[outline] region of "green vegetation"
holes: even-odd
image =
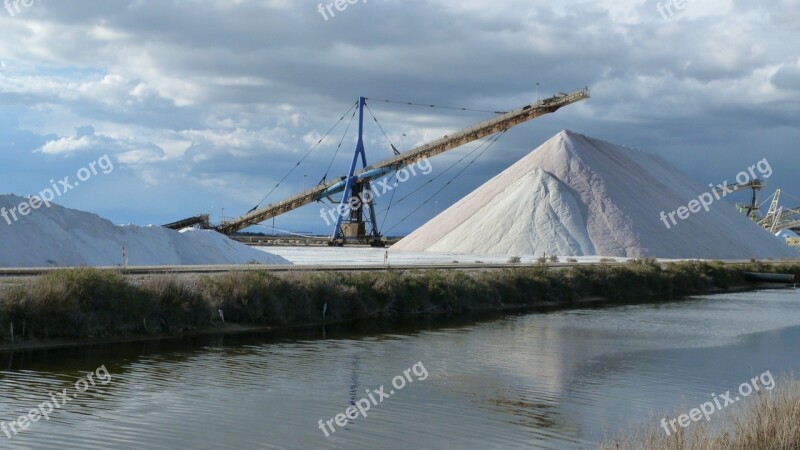
[[[668,436],[655,423],[652,430],[646,430],[640,434],[635,432],[621,435],[602,445],[601,450],[632,450],[636,449],[659,450],[679,450],[696,449],[719,450],[751,450],[796,449],[800,448],[800,382],[789,379],[778,381],[776,390],[760,395],[751,402],[734,411],[728,416],[721,416],[722,422],[715,433],[703,423],[693,424],[688,430],[680,429],[678,433]]]
[[[49,273],[33,280],[29,284],[5,289],[0,294],[0,341],[10,341],[12,324],[16,339],[36,339],[104,337],[174,333],[207,327],[224,319],[235,324],[261,326],[304,324],[328,321],[386,318],[436,314],[452,314],[519,307],[556,306],[569,307],[586,298],[602,298],[615,303],[640,303],[669,300],[688,295],[722,291],[745,284],[743,272],[752,271],[800,274],[800,264],[770,264],[728,265],[721,263],[687,262],[662,265],[653,260],[636,260],[623,265],[587,265],[561,270],[549,268],[546,263],[500,270],[455,271],[385,271],[370,273],[306,272],[274,274],[267,270],[234,272],[197,278],[173,276],[127,278],[118,272],[92,269],[67,269]]]

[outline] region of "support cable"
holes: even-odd
[[[385,211],[384,217],[382,222],[381,225],[380,230],[383,230],[386,222],[388,218],[388,215],[390,211],[393,204],[394,197],[398,189],[394,189],[392,192],[389,203]],[[396,179],[397,175],[396,171],[393,176],[393,179]],[[375,214],[379,216],[380,213]],[[390,183],[391,185],[391,181],[390,179]]]
[[[399,155],[400,151],[394,146],[386,132],[379,122],[366,101],[365,100],[365,105],[367,109],[372,117],[374,121],[384,135],[392,150],[395,155]]]
[[[348,132],[351,126],[357,112],[357,110],[354,110],[349,122],[344,132],[335,152],[323,176],[318,185],[324,184],[337,155],[341,148]]]
[[[369,100],[373,100],[382,102],[387,103],[402,104],[410,106],[416,106],[434,108],[455,110],[462,111],[479,112],[483,113],[498,114],[506,114],[508,111],[493,111],[460,107],[445,106],[441,106],[430,104],[423,104],[411,102],[399,101],[383,99],[367,98]]]
[[[401,198],[395,205],[399,204],[406,200],[435,181],[439,178],[444,175],[456,166],[469,157],[477,151],[481,150],[484,146],[489,145],[497,136],[495,138],[491,138],[485,141],[480,145],[474,148],[444,170],[411,192]]]
[[[796,200],[799,200],[800,202],[800,197],[797,197],[788,192],[784,191],[782,191],[782,194],[790,197]]]
[[[490,140],[487,146],[474,158],[464,167],[457,173],[443,186],[420,205],[412,211],[399,222],[385,232],[388,233],[404,222],[432,200],[445,189],[468,168],[475,162],[490,148],[506,133],[507,129],[506,129]]]
[[[330,128],[319,140],[296,164],[267,194],[255,207],[247,212],[252,212],[259,208],[270,195],[294,172],[326,138],[345,118],[353,108],[357,108],[359,102],[356,102],[353,106],[344,113],[337,123]]]

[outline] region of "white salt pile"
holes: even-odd
[[[42,206],[23,217],[16,209],[14,216],[8,213],[13,208],[17,208],[28,199],[12,195],[0,195],[0,211],[5,211],[5,216],[0,216],[0,267],[38,267],[115,266],[123,264],[122,250],[124,246],[129,266],[166,265],[244,264],[251,262],[258,262],[264,264],[291,264],[284,258],[248,247],[213,231],[188,229],[181,232],[158,227],[118,226],[94,214],[66,208],[53,204],[49,208]]]
[[[470,253],[475,254],[640,257],[718,259],[797,258],[800,254],[741,214],[725,199],[712,204],[709,212],[702,210],[667,228],[660,219],[662,211],[671,212],[710,190],[694,181],[660,157],[566,131],[563,131],[393,246],[393,250]]]

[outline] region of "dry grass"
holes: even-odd
[[[601,445],[602,450],[749,450],[800,450],[800,381],[783,377],[772,391],[761,395],[740,406],[733,405],[712,419],[726,420],[715,433],[702,423],[693,424],[686,430],[679,428],[678,432],[668,437],[656,423],[651,430],[642,433],[636,432],[621,434],[612,440]]]
[[[636,260],[621,266],[578,266],[568,270],[551,270],[544,264],[501,270],[468,272],[452,271],[391,271],[367,273],[301,273],[273,274],[268,271],[234,272],[213,276],[182,278],[172,276],[127,278],[118,273],[84,268],[55,271],[21,285],[0,290],[0,341],[8,340],[13,325],[16,335],[31,339],[99,337],[184,331],[206,326],[217,320],[221,309],[228,321],[243,325],[301,324],[328,320],[379,319],[391,317],[429,315],[435,313],[458,314],[479,310],[496,310],[511,306],[570,305],[583,298],[604,298],[616,303],[641,303],[659,301],[744,284],[744,271],[753,270],[800,274],[800,265],[732,266],[720,263],[686,262],[662,266],[653,260]]]

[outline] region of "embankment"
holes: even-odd
[[[431,270],[346,273],[336,272],[270,273],[268,269],[261,271],[234,271],[218,275],[127,278],[119,272],[89,269],[69,269],[52,272],[0,291],[0,349],[33,347],[68,342],[73,344],[180,335],[201,332],[232,332],[243,329],[289,327],[320,323],[444,314],[456,315],[479,311],[496,311],[541,307],[577,307],[592,299],[613,303],[643,303],[669,301],[686,296],[752,288],[745,280],[744,273],[750,271],[800,274],[800,263],[731,265],[717,262],[689,262],[661,264],[651,260],[639,260],[616,266],[606,264],[578,266],[565,270],[555,270],[543,264],[509,269],[465,271]]]

